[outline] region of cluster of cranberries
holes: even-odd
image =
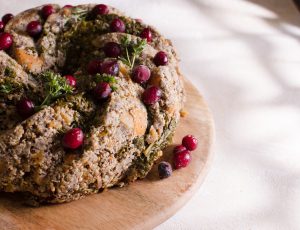
[[[195,150],[197,148],[198,142],[196,138],[192,135],[186,135],[182,140],[182,144],[175,147],[173,151],[173,161],[175,169],[179,169],[188,166],[191,160],[191,151]],[[172,173],[172,166],[168,162],[162,161],[158,166],[158,167],[159,176],[161,179],[169,177]]]
[[[74,150],[75,149],[79,148],[83,143],[84,135],[81,129],[79,128],[75,128],[70,130],[63,136],[62,143],[65,148]],[[18,115],[24,119],[25,119],[29,117],[34,114],[35,110],[35,105],[33,101],[27,98],[23,98],[16,104],[16,108]],[[74,76],[70,75],[66,75],[63,77],[65,77],[69,85],[75,88],[76,86],[76,79]]]
[[[121,32],[121,33],[125,32],[126,28],[126,26],[124,22],[119,18],[115,18],[110,24],[110,30],[113,32]],[[107,5],[102,4],[98,4],[93,8],[91,13],[93,17],[97,17],[99,15],[104,15],[109,13],[109,9]]]
[[[41,34],[43,30],[43,27],[40,21],[36,20],[34,21],[32,21],[27,25],[26,30],[29,36],[33,37],[34,38],[38,38]],[[53,6],[51,5],[46,5],[41,9],[40,13],[42,18],[45,20],[52,14],[55,13],[55,10]]]
[[[119,65],[117,61],[118,60],[107,59],[109,60],[91,60],[87,67],[87,71],[90,75],[101,74],[106,74],[114,76],[117,76],[119,73]],[[110,95],[112,91],[112,89],[109,83],[103,82],[99,82],[93,90],[94,97],[100,102],[106,100]]]
[[[159,87],[155,86],[149,86],[144,92],[142,96],[143,102],[147,105],[152,105],[159,101],[161,97],[162,93]],[[151,74],[149,68],[145,66],[141,65],[141,66],[136,67],[133,72],[133,80],[141,84],[143,84],[149,80]],[[160,66],[167,65],[168,61],[167,56],[167,54],[162,51],[159,51],[154,58],[154,63],[158,66]],[[161,54],[162,52],[165,56],[167,61],[163,62],[164,63],[156,61],[156,57]]]
[[[14,17],[12,14],[7,14],[2,17],[2,21],[0,21],[0,50],[6,50],[10,48],[13,42],[13,40],[12,36],[8,33],[3,32],[6,24]],[[17,112],[21,117],[25,119],[29,117],[34,114],[35,110],[35,106],[33,101],[27,98],[23,98],[16,104],[16,108]],[[27,25],[26,30],[26,32],[31,36],[35,38],[39,36],[41,34],[43,27],[42,29],[42,24],[38,21],[32,21]],[[55,10],[52,5],[46,5],[41,9],[40,13],[43,19],[46,20],[49,16],[55,12]],[[67,81],[71,86],[76,87],[76,80],[73,76],[69,75],[64,76],[67,80]]]
[[[73,150],[78,148],[82,145],[84,136],[82,130],[79,128],[75,128],[70,130],[64,135],[62,142],[63,146],[68,149],[72,149]],[[17,103],[16,108],[18,114],[24,119],[28,118],[29,117],[34,114],[35,110],[35,106],[33,101],[27,98],[23,98]],[[70,75],[66,75],[63,77],[65,77],[69,85],[73,86],[71,87],[76,87],[76,79],[74,76]]]
[[[90,75],[101,74],[108,74],[113,76],[117,76],[119,72],[119,63],[115,60],[93,60],[88,65],[87,70]],[[62,140],[63,146],[68,149],[76,149],[83,145],[84,134],[80,128],[74,128],[66,132]],[[8,33],[3,32],[6,24],[13,18],[13,14],[7,14],[2,17],[2,21],[0,21],[0,50],[6,50],[10,48],[13,42],[12,36]],[[144,86],[150,78],[151,72],[147,66],[143,65],[137,65],[132,72],[132,80]],[[33,101],[27,98],[23,98],[17,103],[16,108],[19,115],[25,119],[34,114],[35,110],[35,106]],[[144,90],[142,97],[143,102],[147,105],[152,105],[159,101],[162,93],[159,87],[155,86],[150,86]],[[93,91],[96,99],[101,101],[106,99],[110,96],[112,89],[108,83],[104,82],[100,82],[96,86]],[[121,54],[122,50],[120,44],[113,42],[108,42],[103,49],[103,50],[107,58],[118,58]],[[28,23],[26,30],[28,35],[34,38],[38,38],[41,34],[43,30],[43,27],[41,22],[37,20]],[[110,28],[112,32],[126,32],[126,27],[124,21],[119,18],[115,18],[110,24]],[[164,66],[168,64],[168,58],[166,52],[160,51],[155,56],[153,60],[156,66]],[[93,16],[108,14],[109,10],[108,6],[103,4],[97,4],[91,12]],[[40,14],[43,20],[46,20],[51,14],[55,13],[55,8],[51,5],[46,5],[41,9]],[[150,28],[146,28],[141,32],[140,37],[147,40],[147,42],[152,42],[152,32]],[[63,77],[65,77],[67,81],[72,87],[76,87],[76,78],[70,74]],[[72,8],[72,5],[65,5],[64,8]],[[161,172],[165,168],[169,168],[161,165]]]
[[[6,50],[10,48],[13,42],[13,38],[12,37],[9,33],[4,32],[5,27],[8,22],[14,17],[12,14],[8,13],[9,14],[5,14],[2,18],[2,21],[0,21],[0,51],[2,50]]]
[[[16,104],[16,108],[18,115],[24,119],[25,119],[29,117],[34,114],[35,110],[35,105],[33,101],[28,98],[23,98]],[[76,79],[74,76],[70,75],[66,75],[63,77],[65,77],[69,85],[75,88],[76,86]]]
[[[116,59],[109,59],[107,60],[94,60],[90,61],[87,67],[87,72],[92,75],[99,74],[108,74],[116,77],[119,73],[119,65]],[[147,66],[143,65],[137,65],[132,71],[132,79],[133,81],[142,85],[145,85],[150,78],[151,74],[150,70]],[[146,88],[142,96],[143,102],[147,105],[152,105],[159,101],[161,97],[162,93],[158,86],[150,86]],[[113,42],[109,42],[104,45],[103,50],[107,58],[118,58],[122,53],[122,49],[119,43]],[[109,97],[112,91],[108,83],[98,83],[94,90],[94,94],[96,98],[101,100],[105,99]],[[168,64],[168,58],[166,53],[160,50],[155,56],[153,60],[157,66],[163,66]]]
[[[0,50],[8,50],[11,46],[13,42],[13,39],[10,33],[3,32],[6,24],[14,17],[12,14],[8,13],[2,17],[2,21],[0,21]],[[40,21],[32,21],[26,26],[26,31],[31,37],[36,38],[41,34],[43,29],[42,25]],[[47,5],[42,8],[40,13],[43,19],[46,20],[49,16],[55,12],[55,10],[52,5]]]
[[[147,105],[152,105],[159,101],[162,95],[162,93],[159,87],[155,86],[148,86],[150,87],[146,88],[142,96],[142,98],[143,102]],[[133,71],[133,80],[138,83],[142,84],[146,83],[149,79],[151,74],[149,68],[145,66],[141,65],[136,67]],[[159,51],[155,56],[153,60],[156,66],[164,66],[168,64],[168,58],[166,53],[162,51]]]

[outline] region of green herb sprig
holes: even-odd
[[[12,78],[16,77],[16,72],[12,69],[10,67],[6,67],[4,71],[4,75],[8,77],[12,77]]]
[[[42,78],[45,83],[45,87],[46,97],[38,108],[39,109],[46,105],[50,105],[54,100],[64,95],[72,93],[74,88],[68,84],[67,79],[58,74],[54,73],[50,71],[48,71],[42,74]]]
[[[88,11],[87,10],[76,7],[75,10],[74,8],[72,14],[74,19],[77,21],[80,19],[85,19],[87,17],[88,13]]]
[[[121,60],[121,61],[132,69],[134,66],[136,59],[140,56],[144,49],[147,43],[145,39],[136,42],[130,41],[130,40],[128,36],[126,36],[121,39],[121,45],[124,49],[125,51],[125,55],[118,58]]]
[[[102,82],[110,83],[109,84],[110,86],[113,91],[116,91],[117,90],[117,86],[115,85],[117,82],[116,78],[114,78],[116,77],[108,74],[96,74],[95,77],[95,79],[97,83]]]
[[[88,15],[88,11],[84,9],[82,9],[78,7],[74,7],[72,10],[72,15],[71,19],[73,19],[74,20],[70,20],[70,18],[65,21],[65,27],[71,27],[75,24],[76,26],[75,27],[79,26],[75,23],[73,22],[78,22],[82,20],[85,20],[86,19]],[[65,34],[71,33],[69,32],[65,32]]]
[[[0,87],[0,93],[4,94],[8,94],[15,90],[15,88],[12,84],[8,83],[3,83],[5,84],[1,84]]]

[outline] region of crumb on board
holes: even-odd
[[[185,118],[188,114],[187,110],[183,109],[181,109],[180,112],[180,116],[184,118],[184,116]]]

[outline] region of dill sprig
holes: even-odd
[[[124,36],[121,40],[121,45],[124,49],[125,51],[125,55],[118,58],[121,60],[121,61],[132,69],[134,66],[136,59],[140,56],[144,49],[147,43],[145,39],[140,40],[135,43],[136,42],[130,41],[130,40],[128,36]]]

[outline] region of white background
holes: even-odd
[[[181,64],[182,70],[186,77],[191,80],[204,95],[213,112],[216,124],[216,135],[215,158],[210,172],[201,188],[187,205],[155,230],[200,229],[207,230],[214,229],[271,229],[300,229],[300,80],[300,16],[291,0],[147,0],[113,0],[97,2],[110,4],[126,12],[131,16],[140,18],[158,28],[164,35],[172,40],[177,48],[182,60]],[[42,1],[0,0],[0,14],[8,12],[16,13],[27,8],[48,2]],[[52,1],[63,5],[68,3],[75,4],[94,1]]]

